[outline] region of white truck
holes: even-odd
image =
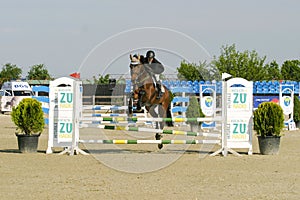
[[[1,97],[0,106],[0,111],[3,115],[6,112],[11,112],[13,106],[17,106],[22,99],[26,98],[30,98],[34,95],[30,86],[27,82],[19,81],[10,81],[12,82],[7,82],[3,83],[3,84],[0,91],[0,99]]]

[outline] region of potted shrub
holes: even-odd
[[[261,154],[268,155],[278,154],[280,145],[281,132],[284,127],[284,115],[281,106],[273,102],[265,102],[261,104],[260,104],[256,110],[254,112],[254,120],[253,118],[254,125],[254,129],[257,133],[260,152]]]
[[[298,96],[296,95],[294,95],[294,102],[293,115],[293,119],[295,123],[297,128],[299,128],[300,126],[300,101]]]
[[[189,104],[187,108],[186,115],[187,118],[196,118],[203,117],[205,116],[202,111],[199,103],[196,97],[195,96],[191,96],[190,99]],[[198,122],[193,119],[187,121],[188,124],[190,124],[191,130],[191,131],[196,132],[198,131],[199,127],[200,126],[202,122]]]
[[[17,130],[16,135],[18,139],[18,145],[20,152],[25,153],[37,152],[38,140],[40,135],[44,128],[45,124],[43,115],[44,115],[42,108],[42,104],[38,100],[31,98],[24,98],[17,106],[12,108],[11,116],[12,120],[17,127],[16,130]]]

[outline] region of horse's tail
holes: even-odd
[[[166,114],[167,119],[168,118],[172,118],[171,109],[171,102],[168,106]],[[171,121],[168,121],[166,122],[167,126],[171,127],[174,126],[173,123],[172,119]]]

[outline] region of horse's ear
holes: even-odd
[[[133,58],[131,53],[130,56],[130,60],[134,59]]]

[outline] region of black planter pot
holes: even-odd
[[[35,153],[37,152],[38,142],[40,134],[31,135],[17,134],[16,134],[18,142],[18,147],[20,152],[23,153]]]
[[[264,155],[277,155],[279,153],[280,141],[280,136],[278,137],[269,136],[265,137],[258,136],[258,141],[259,145],[260,153]]]

